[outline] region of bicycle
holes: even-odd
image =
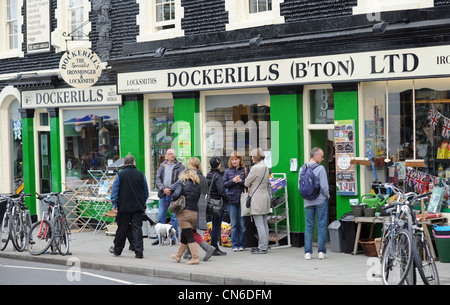
[[[408,256],[404,255],[403,260],[397,264],[400,269],[400,275],[396,282],[401,285],[405,279],[408,284],[416,284],[416,275],[415,270],[417,269],[422,280],[425,285],[432,284],[439,285],[439,278],[436,266],[427,242],[426,236],[423,231],[423,228],[419,227],[414,209],[411,203],[426,197],[432,193],[417,194],[413,192],[405,193],[389,184],[384,185],[394,191],[398,196],[398,202],[384,209],[390,211],[391,217],[391,222],[394,220],[402,232],[404,243],[409,238],[410,249],[408,245]],[[385,256],[382,256],[382,276],[384,284],[388,284],[389,273],[391,267],[389,264],[388,254],[384,252]],[[387,277],[383,279],[383,271]],[[411,272],[412,277],[406,277]],[[405,249],[403,248],[403,255]]]
[[[0,199],[6,200],[7,204],[5,213],[2,222],[0,234],[0,251],[4,250],[8,244],[9,240],[11,240],[15,249],[21,253],[25,248],[26,244],[25,238],[26,238],[31,227],[31,217],[24,200],[27,197],[31,195],[22,193],[8,196],[0,195]]]
[[[43,201],[48,204],[47,210],[43,212],[41,220],[33,225],[29,233],[27,250],[33,255],[39,255],[45,253],[50,247],[53,254],[56,248],[61,255],[70,255],[69,249],[70,231],[64,211],[62,206],[60,196],[73,191],[66,191],[64,192],[59,192],[51,193],[44,197],[37,193],[36,194],[38,199]],[[57,198],[55,201],[49,200],[53,197]]]

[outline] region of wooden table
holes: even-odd
[[[369,238],[371,238],[373,234],[374,225],[377,223],[383,223],[384,219],[388,219],[390,217],[388,216],[381,216],[377,217],[353,217],[352,221],[356,223],[357,223],[357,228],[354,246],[354,249],[352,253],[354,255],[356,255],[360,238],[362,224],[365,223],[370,223],[372,224]]]

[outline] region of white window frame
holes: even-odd
[[[248,0],[225,0],[225,8],[228,12],[229,22],[226,26],[227,31],[246,28],[253,27],[276,24],[281,24],[285,22],[284,16],[281,16],[280,4],[284,2],[284,0],[272,0],[272,10],[256,13],[249,13],[249,7]]]
[[[69,1],[65,0],[57,0],[57,7],[55,11],[55,17],[57,20],[57,27],[51,34],[51,41],[56,53],[67,51],[68,49],[79,48],[91,48],[91,42],[88,37],[84,37],[83,40],[72,40],[68,37],[63,36],[63,32],[67,35],[72,32],[71,27],[70,11],[69,6]],[[83,6],[84,10],[83,15],[83,22],[89,20],[89,14],[92,8],[91,5],[91,1],[87,0],[83,0]],[[88,35],[92,29],[91,22],[87,22],[81,29],[84,34]]]
[[[156,22],[156,0],[137,0],[139,7],[139,13],[137,16],[137,24],[139,27],[139,34],[137,37],[137,42],[154,41],[156,40],[167,39],[184,36],[184,30],[181,29],[181,21],[184,16],[184,9],[181,5],[181,0],[174,0],[175,10],[175,19],[163,22]],[[159,26],[167,25],[170,24],[174,24],[174,28],[159,30],[156,28]]]
[[[416,9],[420,9],[434,7],[434,0],[357,0],[357,6],[353,8],[353,15],[362,14],[369,14],[390,11],[405,10]]]
[[[16,11],[18,32],[17,34],[18,44],[17,48],[11,49],[9,47],[9,32],[7,16],[7,0],[4,1],[0,1],[0,59],[16,57],[23,57],[24,53],[22,50],[22,45],[24,41],[24,36],[22,32],[22,27],[24,20],[22,13],[23,0],[17,0],[17,13]]]

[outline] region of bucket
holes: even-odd
[[[359,204],[357,205],[353,205],[351,206],[352,212],[354,217],[363,217],[364,215],[364,208],[367,206],[363,204]]]
[[[364,216],[367,217],[373,217],[375,216],[376,208],[377,207],[365,207],[364,210]]]

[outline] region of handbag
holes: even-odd
[[[185,207],[185,197],[186,196],[182,195],[176,200],[171,202],[169,209],[170,213],[174,213],[176,215],[183,211]]]
[[[207,204],[206,213],[208,215],[216,218],[220,217],[221,214],[224,208],[223,200],[222,198],[218,199],[214,199],[210,197],[210,194],[214,180],[217,175],[217,174],[213,176],[207,195],[207,201],[206,199]]]
[[[172,213],[176,215],[180,213],[180,212],[184,210],[186,204],[186,200],[184,195],[182,195],[176,200],[171,202],[169,206],[169,210],[171,214]],[[181,185],[184,187],[184,184]]]

